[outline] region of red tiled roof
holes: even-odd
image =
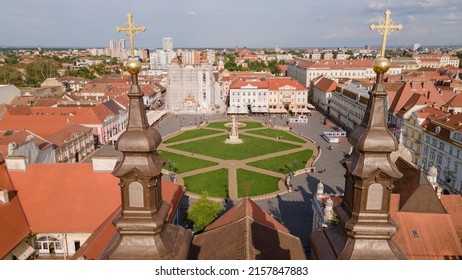
[[[287,72],[288,70],[288,65],[277,65],[278,70],[282,73]]]
[[[405,113],[409,110],[416,105],[426,105],[430,104],[428,99],[423,95],[422,94],[414,93],[407,101],[402,107],[400,110],[400,114],[404,114]]]
[[[397,91],[396,94],[392,100],[389,99],[390,105],[390,110],[396,114],[409,99],[412,96],[413,92],[411,87],[411,83],[406,83],[404,87]]]
[[[237,80],[230,85],[230,89],[240,89],[243,87],[250,86],[255,87],[259,89],[268,89],[268,82],[266,81],[254,81],[244,80],[246,81],[241,80]]]
[[[33,106],[36,107],[51,107],[58,104],[58,99],[60,98],[40,98],[36,100]]]
[[[401,212],[391,211],[391,217],[397,223],[399,227],[394,239],[406,255],[411,259],[424,259],[428,260],[437,259],[442,259],[454,257],[458,258],[462,256],[462,246],[455,229],[450,215],[446,214],[421,213]],[[392,194],[392,203],[400,198],[397,194]]]
[[[438,119],[434,119],[433,122],[435,126],[439,124],[439,125],[444,126],[442,130],[447,127],[448,128],[452,130],[462,130],[462,113],[460,113],[453,115],[449,115],[445,117]],[[434,132],[435,130],[431,128],[430,127],[430,126],[426,129]]]
[[[314,84],[315,87],[327,93],[328,92],[332,92],[336,89],[337,85],[338,84],[334,81],[324,77],[323,77]]]
[[[78,259],[80,256],[90,260],[99,259],[110,241],[116,232],[116,227],[112,222],[116,217],[120,215],[120,206],[92,233],[92,234],[78,251],[73,255],[72,259]],[[166,221],[167,223],[171,223],[175,215],[181,199],[186,189],[182,186],[170,182],[162,179],[162,198],[171,205]]]
[[[437,89],[432,83],[428,82],[421,83],[419,82],[406,82],[396,93],[395,95],[389,95],[390,106],[390,110],[396,113],[405,107],[409,109],[415,105],[423,105],[426,101],[429,105],[432,104],[441,105],[444,103],[444,99],[440,95]],[[427,101],[416,96],[415,94],[423,95]],[[414,102],[414,104],[411,103]]]
[[[6,168],[3,157],[0,156],[0,189],[7,189],[10,200],[7,204],[0,203],[0,259],[4,258],[7,254],[19,244],[30,232],[28,224],[20,204],[16,190],[14,188]]]
[[[117,230],[114,224],[113,225],[113,220],[121,214],[121,208],[119,207],[97,228],[71,258],[71,259],[75,260],[82,257],[88,260],[96,260],[100,259],[105,249],[110,241],[113,237]]]
[[[65,144],[66,140],[70,138],[74,133],[78,134],[88,132],[88,133],[92,133],[92,128],[87,127],[75,124],[70,124],[72,125],[68,125],[64,128],[46,137],[47,140],[52,143],[59,147]]]
[[[90,163],[75,163],[73,164],[28,164],[26,172],[10,172],[11,178],[17,190],[25,214],[32,232],[93,232],[120,204],[120,190],[117,184],[119,180],[110,173],[100,172],[94,172]]]
[[[415,112],[416,113],[418,114],[419,118],[428,118],[429,120],[432,119],[438,119],[448,115],[450,113],[442,111],[438,109],[429,106]]]
[[[215,259],[241,260],[246,259],[306,259],[304,254],[299,238],[292,236],[285,227],[280,224],[254,202],[248,198],[244,198],[237,205],[232,208],[217,220],[206,228],[204,232],[195,236],[190,249],[189,259],[204,259],[208,260]]]
[[[249,217],[255,221],[267,227],[271,228],[287,233],[289,233],[288,229],[282,225],[275,219],[267,213],[259,206],[255,202],[248,198],[243,198],[239,204],[232,208],[213,223],[206,227],[205,231],[209,231],[228,224],[232,223],[245,217]]]
[[[294,88],[299,91],[306,91],[307,89],[296,80],[291,78],[285,77],[270,77],[272,78],[268,78],[268,84],[269,90],[279,90],[279,88],[286,86],[290,86]]]
[[[441,197],[441,201],[447,212],[451,217],[458,236],[462,243],[462,196],[460,195],[442,195]]]
[[[36,107],[32,108],[26,107],[29,109],[24,109],[21,111],[14,109],[9,110],[4,116],[1,122],[9,122],[7,123],[20,122],[27,123],[27,122],[50,123],[63,123],[86,124],[101,124],[106,116],[113,113],[106,108],[86,107],[79,108],[73,107],[66,107],[48,108]],[[26,108],[25,106],[20,108]]]
[[[448,106],[455,107],[462,107],[462,94],[455,94],[455,96],[454,96],[443,105],[446,107],[450,107]]]

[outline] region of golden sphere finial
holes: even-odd
[[[383,74],[387,72],[390,68],[390,61],[386,58],[381,57],[374,60],[373,67],[374,72],[378,74]]]
[[[130,74],[134,74],[134,75],[138,74],[141,70],[141,64],[139,60],[134,58],[131,58],[127,60],[126,66],[127,70]]]

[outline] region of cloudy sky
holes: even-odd
[[[368,27],[373,23],[378,23],[383,16],[387,1],[347,0],[330,0],[324,1],[304,0],[118,0],[9,0],[3,2],[0,9],[0,46],[92,47],[107,47],[110,39],[120,39],[125,38],[122,33],[117,33],[114,27],[125,25],[127,11],[132,11],[134,23],[147,27],[146,33],[139,33],[135,42],[137,47],[157,48],[161,46],[162,37],[173,37],[174,48],[183,47],[197,48],[208,47],[212,48],[227,47],[273,47],[277,44],[281,47],[329,47],[379,45],[381,39],[378,31],[370,31]],[[388,41],[390,46],[410,46],[414,43],[425,45],[462,45],[462,9],[461,0],[390,0],[389,5],[394,23],[402,23],[405,29],[393,33]]]

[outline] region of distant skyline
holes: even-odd
[[[146,26],[146,32],[138,34],[135,40],[136,47],[155,48],[162,48],[162,37],[173,37],[173,48],[234,48],[235,46],[253,48],[273,48],[276,44],[281,48],[303,47],[360,47],[366,45],[379,46],[381,41],[380,33],[369,29],[370,24],[377,24],[383,19],[387,1],[333,0],[326,2],[321,1],[279,0],[237,0],[233,1],[211,0],[172,0],[166,1],[136,0],[73,0],[62,1],[54,0],[16,0],[3,2],[0,12],[0,46],[34,47],[40,45],[44,47],[108,47],[109,39],[128,39],[123,33],[117,33],[114,28],[124,25],[127,19],[126,14],[130,11],[136,24]],[[403,30],[394,32],[389,38],[388,47],[401,46],[411,47],[413,43],[419,43],[423,46],[436,45],[462,45],[462,6],[459,0],[394,0],[389,2],[393,22],[405,25]]]

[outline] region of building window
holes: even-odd
[[[437,155],[437,163],[441,164],[442,162],[442,156],[441,155]]]
[[[57,253],[61,253],[63,252],[62,245],[60,240],[54,237],[50,236],[42,236],[35,241],[35,249],[40,253],[45,253],[50,254]]]
[[[432,139],[432,145],[436,147],[437,145],[437,140],[436,139]]]
[[[445,145],[443,142],[440,142],[439,145],[439,149],[443,151],[444,151]]]

